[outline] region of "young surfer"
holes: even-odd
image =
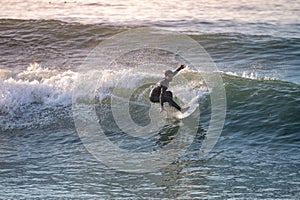
[[[169,86],[169,82],[171,82],[173,78],[178,72],[186,67],[185,65],[179,65],[181,66],[174,71],[174,72],[170,70],[165,71],[165,76],[162,80],[158,82],[154,88],[152,90],[149,97],[151,102],[156,103],[160,102],[161,107],[160,112],[161,112],[165,111],[164,107],[164,103],[168,101],[169,105],[175,108],[179,111],[183,113],[187,111],[189,108],[190,107],[182,108],[173,100],[173,95],[171,91],[167,91],[167,90]]]

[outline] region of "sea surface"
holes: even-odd
[[[134,0],[118,1],[77,0],[73,1],[1,0],[0,5],[0,199],[300,199],[300,193],[300,9],[300,2],[288,0],[254,0],[242,1],[234,0],[140,1]],[[199,153],[201,146],[210,133],[209,129],[213,115],[212,91],[206,83],[201,70],[195,71],[192,66],[182,71],[190,87],[188,92],[184,84],[178,84],[174,76],[174,84],[169,87],[175,96],[197,94],[200,114],[183,120],[171,120],[163,118],[157,125],[161,131],[152,131],[146,139],[130,137],[131,124],[123,124],[128,132],[120,129],[113,115],[113,98],[117,99],[111,88],[116,88],[125,94],[132,93],[129,110],[133,114],[130,121],[142,127],[149,124],[149,107],[153,106],[147,99],[148,91],[146,85],[136,88],[139,81],[157,81],[162,77],[164,68],[174,69],[185,60],[161,49],[148,49],[136,50],[117,58],[112,67],[98,65],[92,73],[99,77],[92,98],[82,99],[79,103],[85,115],[76,115],[74,104],[78,78],[91,52],[110,37],[141,28],[152,28],[183,35],[198,42],[206,51],[217,68],[212,72],[221,77],[226,94],[226,109],[224,125],[216,144],[210,152],[202,157]],[[157,170],[144,173],[130,172],[113,168],[99,160],[87,147],[78,130],[78,118],[93,114],[89,107],[94,107],[99,125],[103,127],[110,142],[129,152],[135,151],[152,152],[162,149],[176,139],[177,129],[184,130],[190,120],[198,120],[196,135],[191,145],[170,164]],[[152,69],[146,73],[136,72],[146,64],[165,67]],[[157,115],[162,117],[157,108]],[[107,154],[112,155],[109,148]],[[144,136],[149,133],[143,131]]]

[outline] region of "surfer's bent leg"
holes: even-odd
[[[175,107],[177,110],[181,111],[181,107],[173,100],[173,97],[172,92],[168,91],[166,91],[166,92],[162,99],[163,102],[168,102],[170,106]],[[156,103],[160,102],[159,97],[160,96],[156,96],[152,95],[154,96],[150,96],[150,101],[154,103]]]
[[[171,91],[166,91],[166,96],[172,99],[173,99],[173,95]]]
[[[181,107],[174,101],[171,99],[170,99],[168,103],[169,103],[170,106],[174,107],[179,111],[181,111]]]
[[[168,102],[170,106],[174,107],[179,111],[181,111],[181,107],[173,100],[173,97],[172,92],[168,91],[167,91],[165,96],[163,98],[163,102]]]

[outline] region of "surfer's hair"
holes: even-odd
[[[173,72],[170,70],[166,70],[164,74],[166,75],[164,76],[167,76],[171,74],[173,75]]]

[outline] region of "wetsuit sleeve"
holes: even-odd
[[[161,91],[159,99],[160,97],[160,102],[162,108],[163,106],[163,102],[164,104],[163,98],[167,89],[167,87],[163,86],[161,86]]]
[[[184,69],[184,65],[180,65],[180,67],[176,69],[173,73],[174,77],[180,70]]]

